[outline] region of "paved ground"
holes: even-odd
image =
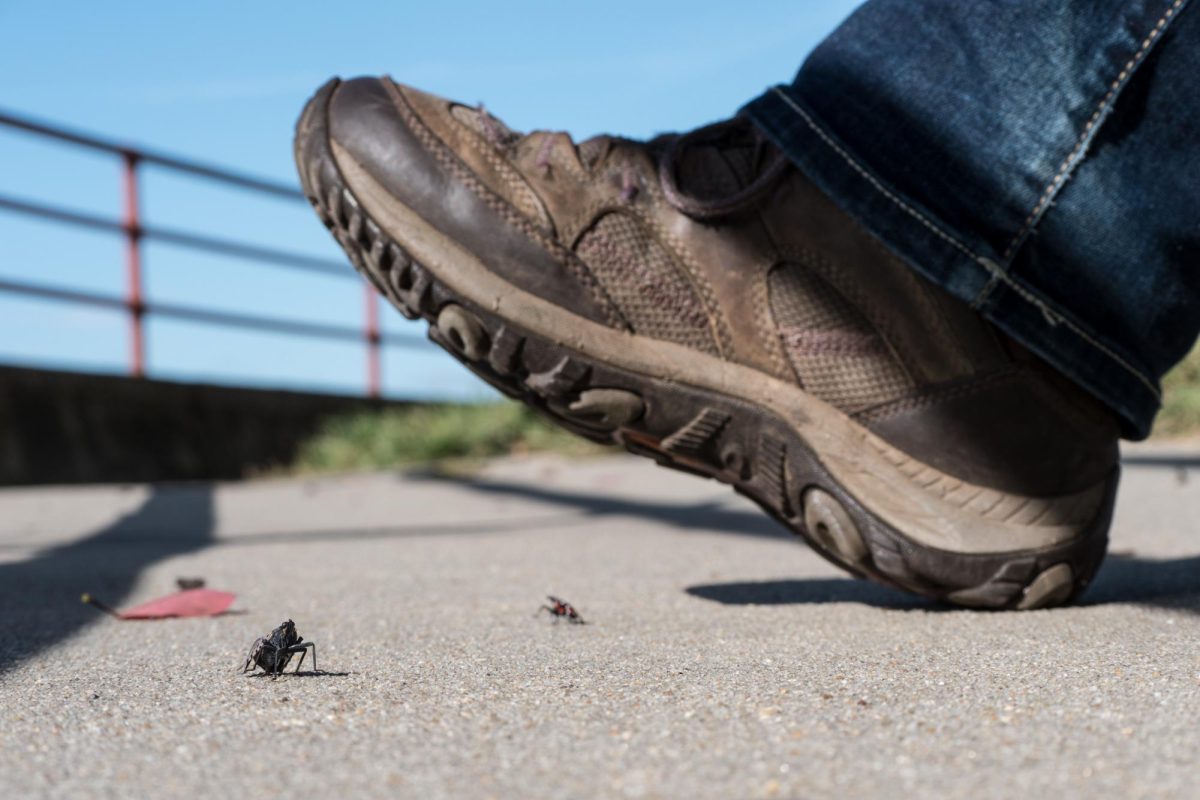
[[[1140,451],[1127,468],[1112,557],[1081,607],[1008,615],[949,610],[840,575],[722,487],[621,457],[573,464],[542,458],[496,464],[471,483],[417,476],[375,475],[232,485],[0,490],[0,797],[254,796],[543,797],[1033,796],[1200,797],[1200,460],[1183,451],[1154,456]],[[119,623],[79,604],[81,590],[123,606],[171,591],[175,577],[194,575],[239,594],[238,613],[205,620]],[[249,642],[287,616],[318,646],[321,673],[268,681],[235,674]],[[533,613],[548,591],[572,600],[592,625],[555,625]]]

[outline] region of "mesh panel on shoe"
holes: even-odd
[[[783,264],[772,271],[768,278],[771,311],[783,346],[801,384],[807,390],[849,414],[901,397],[913,388],[911,380],[867,321],[842,295],[812,272],[797,264]]]
[[[500,120],[481,108],[474,108],[458,104],[453,104],[450,109],[451,115],[458,121],[498,146],[506,146],[520,138],[520,134],[512,130]]]
[[[707,313],[693,287],[672,256],[641,223],[626,215],[614,212],[604,215],[580,239],[576,251],[603,287],[637,334],[681,344],[710,353],[717,353]]]

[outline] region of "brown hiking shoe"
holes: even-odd
[[[734,485],[832,561],[855,574],[963,605],[1026,609],[1064,603],[1089,583],[1103,557],[1117,477],[1116,426],[1095,402],[992,329],[966,306],[917,276],[819,192],[742,119],[644,143],[600,136],[577,144],[560,132],[516,133],[487,113],[378,78],[329,83],[309,102],[298,125],[295,153],[305,192],[354,263],[407,317],[431,320],[430,336],[488,382],[580,434]]]

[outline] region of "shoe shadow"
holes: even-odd
[[[728,605],[758,605],[767,606],[801,604],[814,605],[837,603],[856,603],[885,609],[939,611],[951,608],[928,599],[909,594],[878,584],[847,578],[814,578],[704,584],[686,587],[685,592],[690,595]]]
[[[854,603],[892,610],[971,611],[911,595],[880,585],[848,578],[814,578],[752,582],[736,582],[688,586],[685,590],[690,595],[729,605],[766,605]],[[1075,605],[1085,607],[1119,604],[1152,605],[1200,614],[1200,556],[1161,560],[1140,558],[1122,554],[1113,554],[1107,558],[1094,583],[1079,599]]]

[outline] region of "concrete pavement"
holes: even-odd
[[[389,474],[209,485],[7,489],[0,496],[0,797],[247,797],[254,793],[352,797],[860,797],[931,796],[1200,797],[1200,462],[1195,449],[1130,451],[1109,560],[1080,607],[1025,613],[955,611],[845,577],[724,487],[621,456],[572,463],[547,456],[496,462],[471,481]],[[172,592],[175,577],[196,575],[238,594],[237,613],[211,619],[120,623],[78,603],[82,590],[123,606]],[[318,648],[320,672],[274,681],[236,674],[250,642],[289,616]],[[591,624],[571,627],[534,614],[548,592],[570,599]]]

